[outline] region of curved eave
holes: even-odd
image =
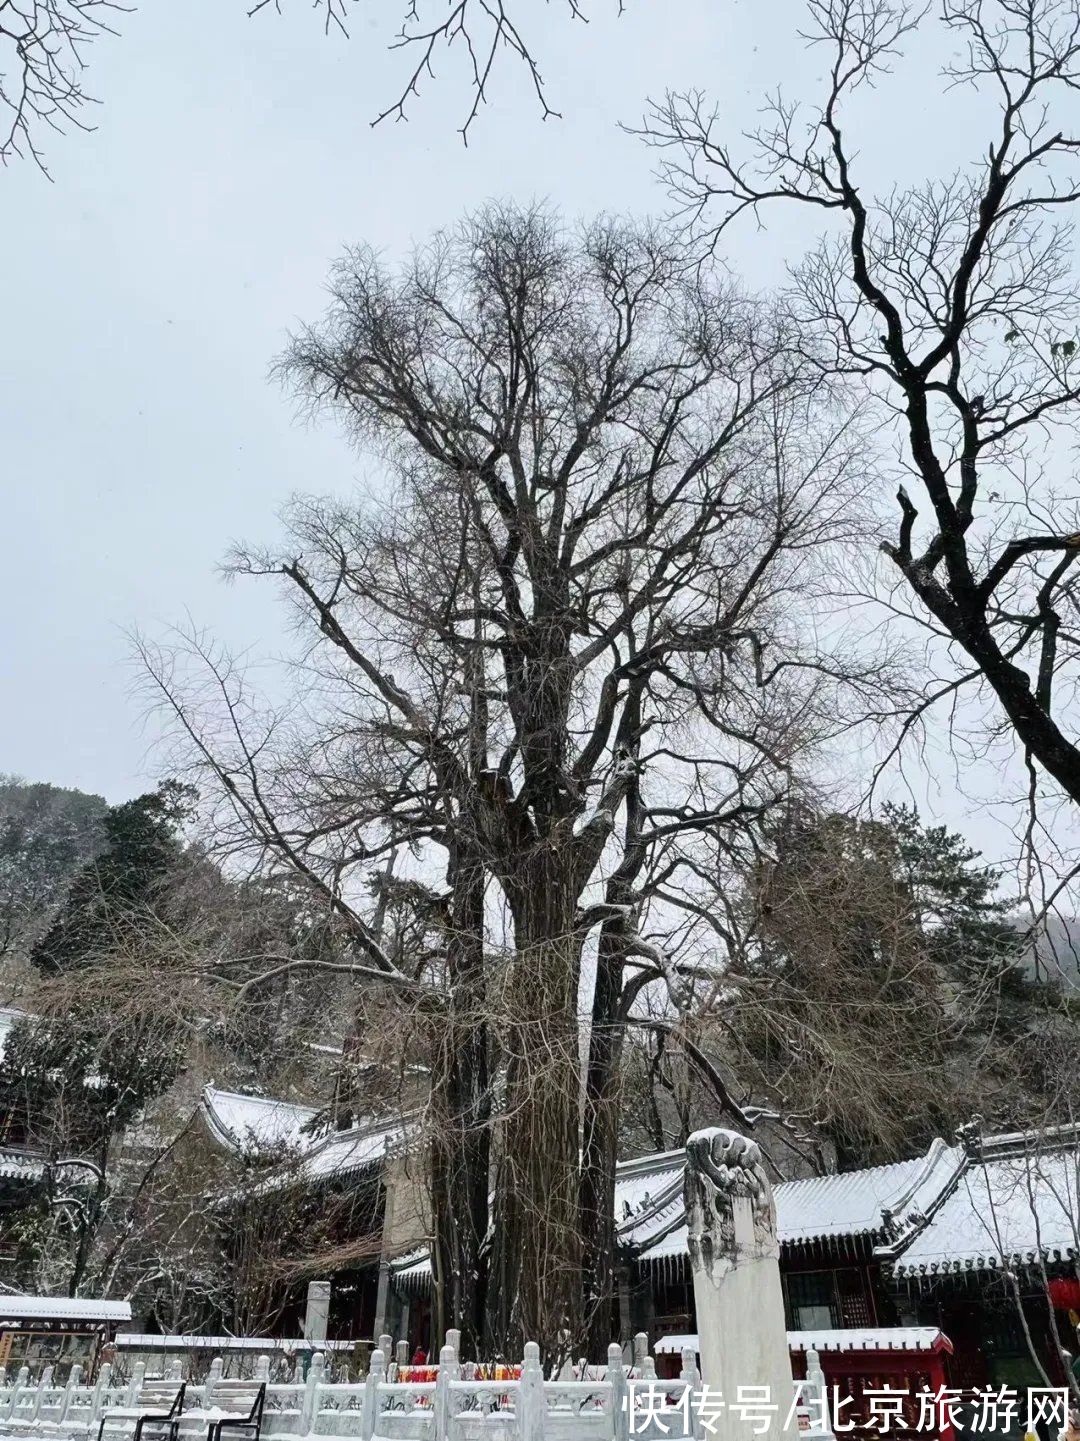
[[[830,1256],[844,1255],[861,1260],[869,1259],[881,1232],[865,1231],[839,1232],[801,1235],[795,1238],[780,1236],[781,1253],[789,1258],[793,1255],[803,1258],[826,1253]],[[685,1224],[685,1218],[682,1216],[638,1246],[636,1256],[632,1248],[623,1247],[624,1253],[629,1249],[631,1257],[638,1265],[654,1267],[669,1267],[688,1261],[688,1250],[659,1250],[649,1255],[656,1247],[661,1247],[665,1237]]]
[[[395,1288],[408,1292],[417,1293],[431,1289],[432,1277],[430,1255],[427,1249],[420,1247],[397,1257],[389,1263],[391,1281]]]
[[[199,1109],[212,1139],[225,1149],[238,1156],[245,1154],[245,1150],[231,1130],[223,1125],[211,1100],[214,1090],[213,1086],[207,1085],[203,1090],[200,1098]]]

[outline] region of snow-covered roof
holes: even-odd
[[[44,1176],[44,1163],[39,1155],[8,1148],[0,1148],[0,1178],[11,1180],[39,1181]]]
[[[317,1108],[279,1100],[224,1091],[208,1086],[203,1092],[203,1111],[211,1130],[219,1141],[241,1154],[283,1148],[310,1156],[303,1169],[313,1176],[354,1169],[382,1155],[387,1141],[403,1135],[405,1127],[404,1121],[363,1123],[346,1131],[313,1134],[308,1128],[318,1114]]]
[[[977,1154],[965,1157],[963,1166],[926,1220],[890,1246],[878,1248],[883,1258],[892,1260],[896,1276],[909,1277],[985,1269],[1045,1260],[1073,1260],[1080,1256],[1080,1129],[1054,1136],[1012,1135],[988,1139]]]
[[[817,1178],[781,1183],[775,1187],[779,1240],[789,1245],[864,1235],[879,1240],[875,1255],[892,1264],[897,1277],[910,1278],[1045,1260],[1074,1261],[1080,1257],[1080,1130],[1080,1126],[1040,1136],[1020,1133],[988,1138],[976,1156],[936,1139],[924,1155],[903,1162]],[[655,1263],[687,1255],[687,1236],[682,1191],[684,1152],[675,1150],[619,1164],[616,1185],[617,1239],[643,1262]],[[409,1289],[428,1284],[431,1265],[423,1249],[400,1258],[394,1267],[396,1280]],[[868,1340],[860,1349],[873,1349],[873,1337],[889,1335],[894,1346],[902,1330],[907,1334],[906,1349],[919,1349],[925,1328],[881,1328],[861,1333]],[[839,1332],[843,1345],[852,1349],[852,1333]],[[831,1349],[830,1332],[825,1338],[817,1348]]]
[[[207,1086],[203,1091],[202,1110],[210,1130],[219,1143],[239,1154],[284,1147],[299,1148],[313,1139],[303,1130],[317,1115],[316,1108],[270,1098],[244,1095]]]
[[[391,1269],[396,1282],[408,1290],[422,1289],[430,1284],[431,1272],[430,1254],[425,1246],[415,1249],[391,1262]]]
[[[941,1330],[933,1326],[909,1326],[905,1327],[889,1327],[792,1331],[787,1332],[789,1349],[798,1353],[812,1349],[819,1352],[942,1351],[952,1354],[952,1344]]]
[[[780,1241],[792,1245],[845,1237],[884,1237],[896,1218],[922,1217],[963,1166],[963,1152],[936,1139],[924,1155],[900,1163],[779,1184],[774,1188]],[[688,1244],[683,1195],[684,1150],[678,1149],[618,1163],[615,1192],[615,1214],[618,1242],[643,1262],[656,1263],[687,1256]],[[429,1284],[430,1266],[425,1250],[401,1258],[395,1266],[395,1277],[407,1289]]]
[[[811,1349],[821,1352],[866,1352],[895,1351],[899,1352],[944,1351],[951,1354],[953,1345],[937,1327],[916,1327],[829,1329],[787,1332],[789,1350],[796,1352],[805,1352]],[[684,1350],[698,1351],[698,1334],[681,1334],[662,1337],[655,1343],[654,1350],[656,1354],[681,1354]]]
[[[639,1209],[647,1199],[656,1197],[674,1180],[681,1180],[685,1163],[685,1151],[681,1148],[618,1162],[616,1178],[616,1213],[619,1218]]]
[[[131,1320],[131,1307],[129,1301],[14,1294],[0,1294],[0,1326],[31,1320],[106,1322],[124,1323]]]
[[[685,1150],[679,1149],[619,1163],[616,1170],[615,1217],[620,1244],[636,1250],[649,1243],[660,1244],[673,1228],[685,1230],[683,1223],[683,1177],[685,1162]]]
[[[381,1161],[388,1151],[403,1139],[405,1132],[403,1122],[375,1123],[332,1134],[319,1140],[304,1157],[298,1169],[298,1176],[313,1179],[351,1172]]]
[[[655,1343],[653,1350],[655,1354],[673,1354],[680,1355],[687,1350],[697,1352],[698,1348],[698,1336],[696,1332],[692,1334],[676,1334],[660,1337]]]
[[[122,1332],[115,1336],[117,1349],[133,1351],[184,1351],[191,1350],[283,1352],[312,1348],[324,1351],[336,1351],[352,1350],[357,1343],[353,1340],[340,1341],[326,1340],[312,1342],[302,1338],[287,1338],[212,1336],[189,1334],[163,1335]]]
[[[901,1162],[849,1172],[780,1183],[774,1187],[779,1239],[790,1246],[843,1237],[882,1236],[894,1219],[923,1214],[963,1166],[963,1152],[936,1139],[925,1155]],[[616,1213],[620,1241],[638,1249],[641,1261],[654,1261],[687,1254],[687,1232],[683,1213],[682,1190],[683,1151],[679,1151],[629,1164],[644,1168],[649,1161],[655,1162],[651,1205],[642,1202],[637,1212],[625,1218],[617,1202]]]
[[[213,1137],[228,1149],[241,1156],[255,1156],[264,1151],[269,1161],[285,1152],[289,1158],[288,1182],[315,1181],[360,1170],[378,1163],[389,1151],[405,1139],[408,1117],[391,1122],[371,1121],[344,1131],[315,1134],[308,1127],[319,1111],[313,1107],[222,1091],[208,1085],[203,1092],[202,1112]],[[280,1178],[272,1174],[247,1192],[280,1184]]]
[[[782,1183],[775,1188],[779,1239],[789,1243],[802,1243],[839,1236],[873,1235],[886,1230],[886,1213],[893,1217],[920,1212],[936,1198],[962,1165],[962,1151],[935,1139],[925,1155],[897,1163],[804,1180]]]

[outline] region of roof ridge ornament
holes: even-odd
[[[956,1136],[957,1142],[968,1156],[974,1159],[981,1158],[983,1150],[983,1138],[982,1134],[983,1118],[980,1114],[974,1114],[970,1121],[962,1124],[956,1128]]]

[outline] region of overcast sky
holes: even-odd
[[[302,426],[266,372],[290,327],[320,314],[327,266],[346,244],[367,239],[393,256],[488,197],[549,198],[570,213],[662,211],[666,197],[651,176],[655,157],[617,128],[667,87],[703,86],[717,101],[732,132],[753,125],[755,108],[776,81],[813,83],[822,62],[797,41],[799,0],[630,0],[620,20],[613,0],[593,0],[591,25],[570,24],[560,3],[519,0],[562,120],[541,123],[523,72],[506,60],[466,149],[455,132],[469,100],[461,72],[443,58],[405,125],[368,126],[403,77],[402,61],[384,48],[400,16],[397,0],[367,0],[349,41],[324,35],[306,0],[248,21],[243,0],[150,0],[95,52],[87,87],[102,98],[94,132],[47,139],[51,184],[25,161],[0,174],[4,340],[1,393],[6,534],[0,589],[4,681],[0,769],[123,799],[160,774],[134,697],[125,627],[159,628],[188,614],[235,645],[282,647],[281,616],[269,588],[224,585],[215,568],[231,539],[273,539],[276,509],[291,492],[343,490],[371,475],[330,429]],[[970,158],[985,148],[969,100],[937,97],[932,64],[923,52],[880,93],[863,98],[863,162],[903,184]],[[796,210],[767,238],[748,226],[732,240],[726,259],[755,286],[774,282],[805,241],[805,215]]]

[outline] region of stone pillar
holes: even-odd
[[[373,1332],[376,1336],[390,1329],[392,1322],[390,1311],[391,1300],[389,1263],[384,1257],[380,1260],[377,1286],[376,1311]]]
[[[692,1134],[686,1146],[685,1198],[690,1256],[697,1312],[698,1342],[703,1384],[720,1390],[724,1406],[717,1417],[716,1441],[744,1441],[755,1429],[732,1408],[741,1387],[767,1387],[777,1410],[772,1413],[768,1430],[757,1435],[775,1441],[782,1437],[794,1394],[780,1277],[775,1205],[758,1144],[734,1132],[715,1128]]]
[[[629,1350],[632,1344],[632,1324],[631,1286],[629,1272],[627,1267],[621,1266],[618,1272],[618,1303],[620,1338]]]
[[[382,1240],[377,1292],[375,1321],[373,1331],[375,1336],[391,1330],[393,1319],[391,1312],[390,1263],[391,1247],[393,1243],[394,1209],[396,1186],[387,1173],[387,1169],[384,1165]]]
[[[305,1341],[312,1342],[326,1341],[327,1337],[331,1289],[331,1283],[327,1281],[310,1281],[307,1290],[307,1299],[303,1333]]]

